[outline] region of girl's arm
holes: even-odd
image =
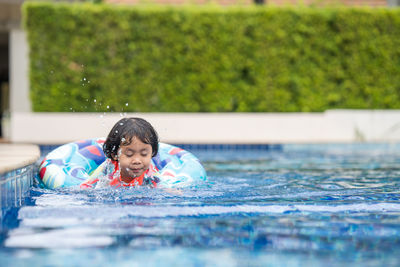
[[[90,188],[94,188],[99,180],[99,178],[102,174],[103,175],[106,164],[106,161],[105,161],[100,165],[91,173],[89,178],[80,184],[80,188],[83,189]]]

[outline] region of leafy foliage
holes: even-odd
[[[30,46],[30,78],[33,107],[35,111],[72,111],[194,112],[306,112],[340,108],[365,109],[400,109],[400,9],[336,8],[316,8],[216,7],[116,6],[87,4],[40,3],[29,2],[24,5],[25,22]]]

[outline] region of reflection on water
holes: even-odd
[[[18,214],[19,226],[9,230],[0,250],[0,259],[5,263],[22,264],[28,261],[34,266],[44,262],[54,266],[62,259],[74,265],[96,263],[104,265],[132,265],[177,266],[207,265],[214,266],[265,266],[318,265],[338,266],[352,264],[363,266],[399,266],[400,260],[396,253],[400,248],[400,145],[362,145],[296,146],[283,146],[283,151],[193,151],[204,162],[210,182],[184,189],[182,195],[174,195],[158,189],[139,188],[116,190],[86,190],[70,189],[48,190],[36,188],[32,190],[31,204],[20,209]]]

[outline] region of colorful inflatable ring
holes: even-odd
[[[41,185],[47,188],[51,188],[77,186],[89,178],[92,172],[106,160],[103,150],[104,138],[98,139],[92,139],[70,143],[61,146],[50,152],[44,159],[40,165],[39,170],[39,176]],[[163,143],[159,143],[159,150],[157,155],[152,159],[152,163],[156,168],[159,174],[160,184],[165,187],[182,187],[191,185],[197,181],[206,181],[206,173],[203,167],[197,158],[189,152],[175,146]]]

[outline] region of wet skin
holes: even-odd
[[[133,178],[141,176],[145,171],[147,171],[150,165],[152,156],[152,148],[150,144],[143,143],[140,139],[133,137],[130,144],[126,145],[121,145],[119,152],[118,159],[120,166],[121,176],[121,180],[127,183],[132,182]]]

